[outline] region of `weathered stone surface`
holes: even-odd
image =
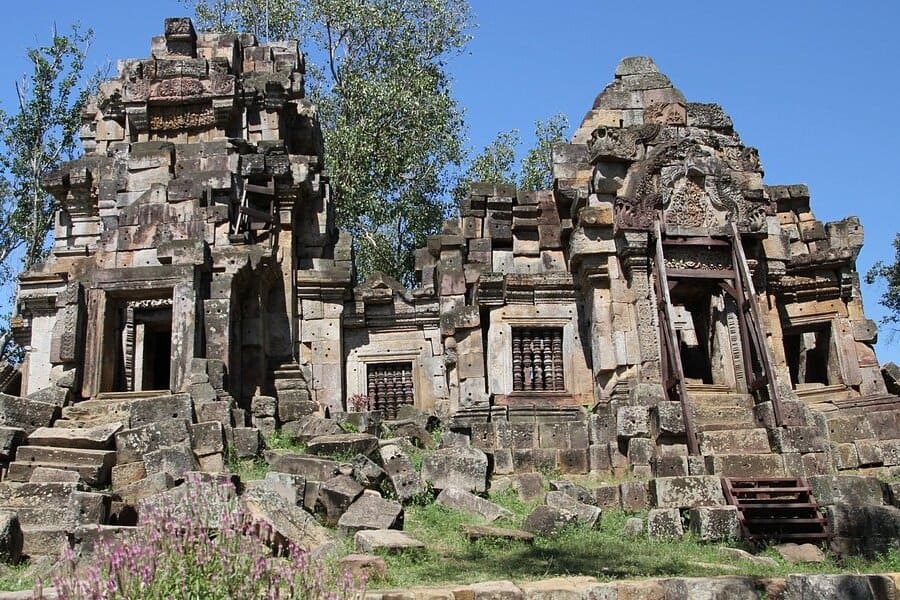
[[[171,419],[177,419],[192,422],[194,418],[193,402],[189,394],[177,394],[168,396],[159,396],[151,398],[135,400],[130,407],[130,420],[129,427],[133,429]]]
[[[81,449],[93,449],[104,450],[114,448],[114,437],[122,428],[122,423],[111,423],[88,428],[75,428],[43,427],[35,430],[27,437],[30,445],[62,447]]]
[[[520,530],[480,525],[462,524],[462,530],[464,534],[469,541],[475,541],[482,539],[504,540],[506,541],[532,543],[534,538],[533,534],[528,533]]]
[[[619,407],[617,414],[617,435],[622,438],[639,437],[646,437],[650,435],[650,412],[649,408],[640,406]]]
[[[544,477],[539,473],[524,473],[516,476],[513,480],[512,487],[516,491],[519,498],[522,502],[532,502],[536,500],[543,499],[546,493],[544,485]]]
[[[233,446],[237,458],[251,458],[257,456],[261,450],[262,440],[259,430],[255,428],[245,427],[236,427],[232,430]]]
[[[426,490],[419,474],[415,469],[408,455],[397,444],[385,444],[380,449],[381,461],[400,502],[408,502]]]
[[[648,487],[648,483],[640,481],[630,481],[619,484],[622,509],[628,512],[638,512],[644,510],[650,505],[650,501]]]
[[[8,427],[24,429],[29,434],[42,427],[49,427],[54,419],[60,414],[60,408],[54,404],[30,400],[5,394],[0,394],[0,425]]]
[[[261,485],[265,488],[281,496],[288,502],[296,506],[302,506],[304,498],[306,486],[306,480],[303,476],[292,474],[269,471],[266,475]]]
[[[119,432],[115,435],[117,455],[117,464],[123,464],[141,461],[146,454],[165,446],[170,446],[189,440],[189,422],[182,419],[164,419],[134,429],[124,430]]]
[[[582,503],[594,505],[594,496],[589,490],[582,486],[567,480],[550,480],[550,486],[551,490],[563,492]]]
[[[469,447],[457,447],[436,450],[424,458],[422,464],[422,478],[431,484],[434,489],[439,490],[450,488],[463,489],[474,492],[483,492],[487,490],[488,462],[486,454],[477,448]]]
[[[576,520],[575,515],[569,512],[564,512],[546,505],[540,505],[533,510],[526,518],[522,526],[524,530],[535,535],[545,537],[551,537],[559,534],[564,528],[574,524]]]
[[[264,455],[273,470],[280,472],[303,476],[306,480],[324,481],[330,479],[339,472],[340,463],[333,460],[292,453],[284,453],[269,451]]]
[[[46,467],[36,467],[32,472],[29,482],[34,483],[64,482],[77,483],[81,481],[81,477],[78,472],[69,470]]]
[[[700,541],[715,542],[739,539],[741,534],[736,506],[722,506],[720,507],[704,507],[692,508],[688,513],[688,518],[690,529]]]
[[[876,596],[871,587],[867,578],[853,575],[835,575],[814,574],[810,575],[788,575],[782,595],[786,600],[791,599],[804,600],[808,599],[825,600],[876,600]]]
[[[400,503],[385,499],[376,493],[365,492],[341,515],[337,523],[338,527],[342,533],[349,535],[364,529],[403,529],[403,508]]]
[[[338,475],[324,482],[319,491],[319,498],[318,502],[325,511],[327,523],[332,526],[337,525],[340,518],[355,501],[362,495],[364,488],[352,478],[346,475]]]
[[[378,448],[378,439],[373,435],[361,433],[344,433],[346,434],[318,436],[310,439],[307,443],[307,451],[311,454],[326,456],[339,456],[349,458],[357,454],[370,455]]]
[[[572,515],[579,524],[592,528],[598,525],[601,515],[601,509],[595,506],[583,503],[565,492],[559,491],[551,491],[547,493],[546,500],[547,505],[558,510],[563,513],[568,513]]]
[[[819,476],[809,477],[808,481],[817,502],[821,505],[839,503],[844,503],[853,505],[884,504],[882,483],[873,477],[869,477],[845,475],[836,475],[834,476]]]
[[[396,553],[424,548],[425,544],[417,540],[411,536],[403,532],[391,529],[385,529],[383,530],[363,530],[359,531],[355,534],[354,539],[357,551],[368,553],[379,552]]]
[[[594,498],[593,504],[601,508],[621,508],[620,486],[616,485],[602,485],[592,490]]]
[[[385,576],[387,572],[387,566],[385,560],[379,556],[368,554],[351,554],[341,558],[338,562],[338,568],[340,572],[347,573],[354,579],[359,582],[364,581],[370,581]]]
[[[653,503],[659,508],[690,508],[700,506],[716,506],[725,504],[721,481],[718,477],[706,476],[689,476],[685,477],[661,477],[651,481],[651,488],[653,492]]]
[[[684,533],[680,512],[677,508],[660,508],[658,509],[651,509],[648,514],[647,523],[648,536],[652,539],[681,538]]]
[[[777,544],[774,548],[782,558],[789,563],[817,563],[825,561],[825,556],[821,549],[814,545],[809,543],[801,544],[791,543]]]
[[[627,538],[638,538],[643,536],[645,532],[644,520],[637,517],[631,517],[627,519],[623,528],[623,535]]]
[[[18,446],[24,444],[27,436],[25,429],[12,427],[0,427],[0,460],[11,460],[13,457]]]
[[[289,502],[279,494],[259,488],[252,488],[240,497],[240,502],[253,519],[266,523],[271,529],[270,543],[274,546],[286,547],[287,544],[292,543],[303,549],[316,549],[330,542],[332,538],[330,532],[319,524],[312,515],[296,505]]]
[[[282,426],[281,431],[282,435],[293,441],[304,443],[316,437],[327,435],[340,435],[344,433],[337,422],[314,415],[309,415],[298,420],[286,423]]]
[[[0,511],[0,561],[7,564],[13,564],[18,563],[22,555],[23,543],[23,536],[21,527],[18,516],[15,512],[9,511]]]
[[[435,502],[448,508],[478,516],[488,521],[493,521],[503,518],[511,517],[512,515],[509,511],[496,504],[462,489],[449,487],[444,489],[436,498]]]
[[[181,443],[161,448],[147,453],[144,457],[145,468],[149,474],[160,472],[167,473],[177,480],[183,478],[185,473],[199,470],[199,463],[188,442]]]
[[[766,454],[770,452],[768,436],[765,429],[736,429],[732,430],[699,432],[700,448],[702,455],[729,454]]]
[[[359,454],[352,460],[353,476],[360,484],[369,489],[378,489],[382,482],[387,476],[383,469],[375,462],[366,456]]]

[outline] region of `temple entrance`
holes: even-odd
[[[145,300],[111,299],[107,306],[106,323],[103,347],[103,364],[101,384],[103,392],[124,392],[169,390],[171,386],[172,324],[172,302],[171,297]]]
[[[165,390],[169,388],[171,369],[172,307],[135,311],[134,319],[135,337],[134,351],[135,355],[133,381],[133,391],[150,390]]]

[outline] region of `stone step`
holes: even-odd
[[[64,545],[68,543],[68,536],[66,528],[58,527],[28,526],[22,526],[23,542],[23,554],[31,557],[38,556],[59,556],[63,551]]]
[[[115,450],[101,450],[66,448],[47,446],[36,446],[31,445],[18,447],[14,462],[27,463],[44,463],[67,464],[74,466],[89,466],[110,469],[115,465],[116,455]]]
[[[776,454],[724,454],[705,457],[707,472],[712,475],[723,477],[751,478],[758,477],[783,477],[787,476],[783,456]]]
[[[64,408],[62,412],[62,421],[56,423],[69,428],[85,428],[116,423],[129,424],[130,406],[134,398],[111,399],[86,400]]]
[[[753,454],[770,454],[771,452],[767,431],[763,428],[749,429],[707,430],[699,433],[700,451],[702,455]]]
[[[35,471],[40,468],[64,470],[68,472],[75,472],[88,485],[96,487],[102,487],[108,484],[110,479],[109,470],[105,470],[99,467],[89,466],[75,466],[67,464],[49,463],[36,462],[30,463],[20,463],[14,462],[9,465],[7,477],[7,480],[11,482],[31,482],[33,478]]]
[[[66,428],[58,426],[38,429],[28,436],[28,445],[37,446],[94,450],[109,450],[115,447],[114,440],[115,434],[123,428],[123,423],[117,422],[85,428]]]
[[[748,402],[741,400],[716,403],[699,402],[691,397],[691,407],[694,423],[698,432],[703,431],[725,430],[730,429],[753,429],[759,426],[754,414],[752,401]]]
[[[63,482],[39,483],[21,483],[5,481],[0,484],[0,505],[11,507],[33,507],[43,505],[53,506],[66,504],[71,493],[77,491],[84,491],[85,487],[81,483]]]

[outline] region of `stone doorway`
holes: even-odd
[[[132,300],[124,299],[111,299],[107,307],[106,321],[108,334],[105,338],[103,348],[104,365],[101,383],[103,392],[165,391],[171,389],[171,377],[173,318],[171,298]]]
[[[736,390],[735,364],[741,361],[735,350],[740,344],[740,340],[731,337],[739,334],[729,328],[729,320],[736,320],[734,304],[715,280],[681,280],[671,291],[672,313],[685,380],[688,384],[723,386],[727,389]]]

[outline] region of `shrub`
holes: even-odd
[[[171,493],[156,502],[141,507],[142,526],[123,538],[98,542],[88,563],[80,569],[74,552],[67,550],[55,583],[60,600],[160,599],[175,598],[222,600],[233,598],[341,600],[363,597],[365,582],[356,581],[346,573],[339,575],[324,563],[294,545],[271,544],[277,538],[266,524],[254,520],[239,506],[232,486],[205,483],[196,478],[185,483],[179,497]]]
[[[347,398],[347,407],[348,411],[357,412],[362,412],[370,409],[370,398],[364,394],[356,394]]]

